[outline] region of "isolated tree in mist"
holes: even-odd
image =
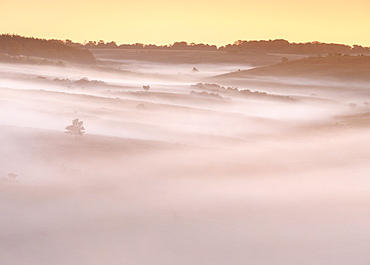
[[[143,85],[143,89],[146,91],[148,91],[150,88],[150,86],[148,85]]]
[[[286,63],[290,60],[286,57],[282,57],[281,62],[282,63]]]
[[[74,119],[71,125],[65,127],[66,131],[65,133],[67,133],[75,136],[76,139],[77,135],[81,136],[85,133],[85,129],[83,125],[83,121],[79,121],[79,119]]]
[[[17,177],[18,175],[11,172],[12,173],[9,173],[7,174],[7,178],[3,177],[0,180],[2,182],[18,182]]]

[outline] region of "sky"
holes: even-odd
[[[370,23],[370,0],[354,0],[350,1],[338,0],[233,0],[189,0],[185,1],[167,0],[139,0],[135,1],[119,0],[0,0],[0,34],[6,33],[50,39],[69,39],[80,42],[94,40],[115,41],[119,44],[127,43],[164,44],[170,44],[176,41],[182,41],[213,44],[220,46],[239,40],[253,40],[284,39],[294,42],[318,41],[331,43],[356,44],[370,47],[370,35],[368,30]]]

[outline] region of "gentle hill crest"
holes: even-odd
[[[240,78],[254,76],[290,77],[305,77],[345,79],[352,80],[360,79],[361,80],[370,80],[370,56],[331,55],[325,57],[312,57],[291,61],[284,61],[277,64],[250,69],[221,75],[216,77],[223,77]]]

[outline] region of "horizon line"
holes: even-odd
[[[145,46],[153,45],[158,46],[168,46],[177,43],[185,42],[188,44],[202,44],[211,46],[215,46],[218,48],[223,47],[227,45],[232,45],[238,41],[269,41],[282,40],[287,41],[291,44],[295,44],[316,43],[314,42],[325,44],[334,44],[345,45],[353,47],[353,46],[357,45],[361,46],[365,48],[370,48],[370,46],[354,43],[352,44],[336,42],[328,42],[316,40],[306,41],[293,41],[283,38],[256,39],[240,39],[221,45],[203,42],[197,42],[182,40],[177,40],[170,43],[165,44],[157,43],[132,42],[118,43],[114,40],[109,40],[107,41],[103,39],[97,40],[85,40],[83,41],[73,40],[69,38],[53,38],[39,37],[22,35],[15,33],[11,33],[1,33],[0,35],[9,35],[22,37],[27,38],[32,38],[46,40],[57,40],[65,42],[68,41],[72,41],[73,43],[80,44],[84,45],[91,41],[97,43],[100,41],[104,41],[105,44],[114,42],[117,46],[124,45],[142,44]]]

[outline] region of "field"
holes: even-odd
[[[327,78],[301,74],[285,75],[274,67],[266,76],[253,67],[277,63],[289,55],[257,54],[236,55],[231,53],[154,51],[102,50],[93,50],[98,65],[90,66],[66,63],[65,67],[0,63],[0,179],[0,225],[1,229],[0,250],[1,264],[14,265],[119,265],[181,265],[196,264],[209,265],[240,264],[267,265],[272,264],[297,265],[364,265],[370,262],[368,247],[370,240],[370,183],[368,179],[370,172],[370,84],[367,79],[340,78],[337,72]],[[78,137],[64,133],[75,118],[83,121],[86,132]],[[9,178],[8,173],[17,174],[16,180]]]

